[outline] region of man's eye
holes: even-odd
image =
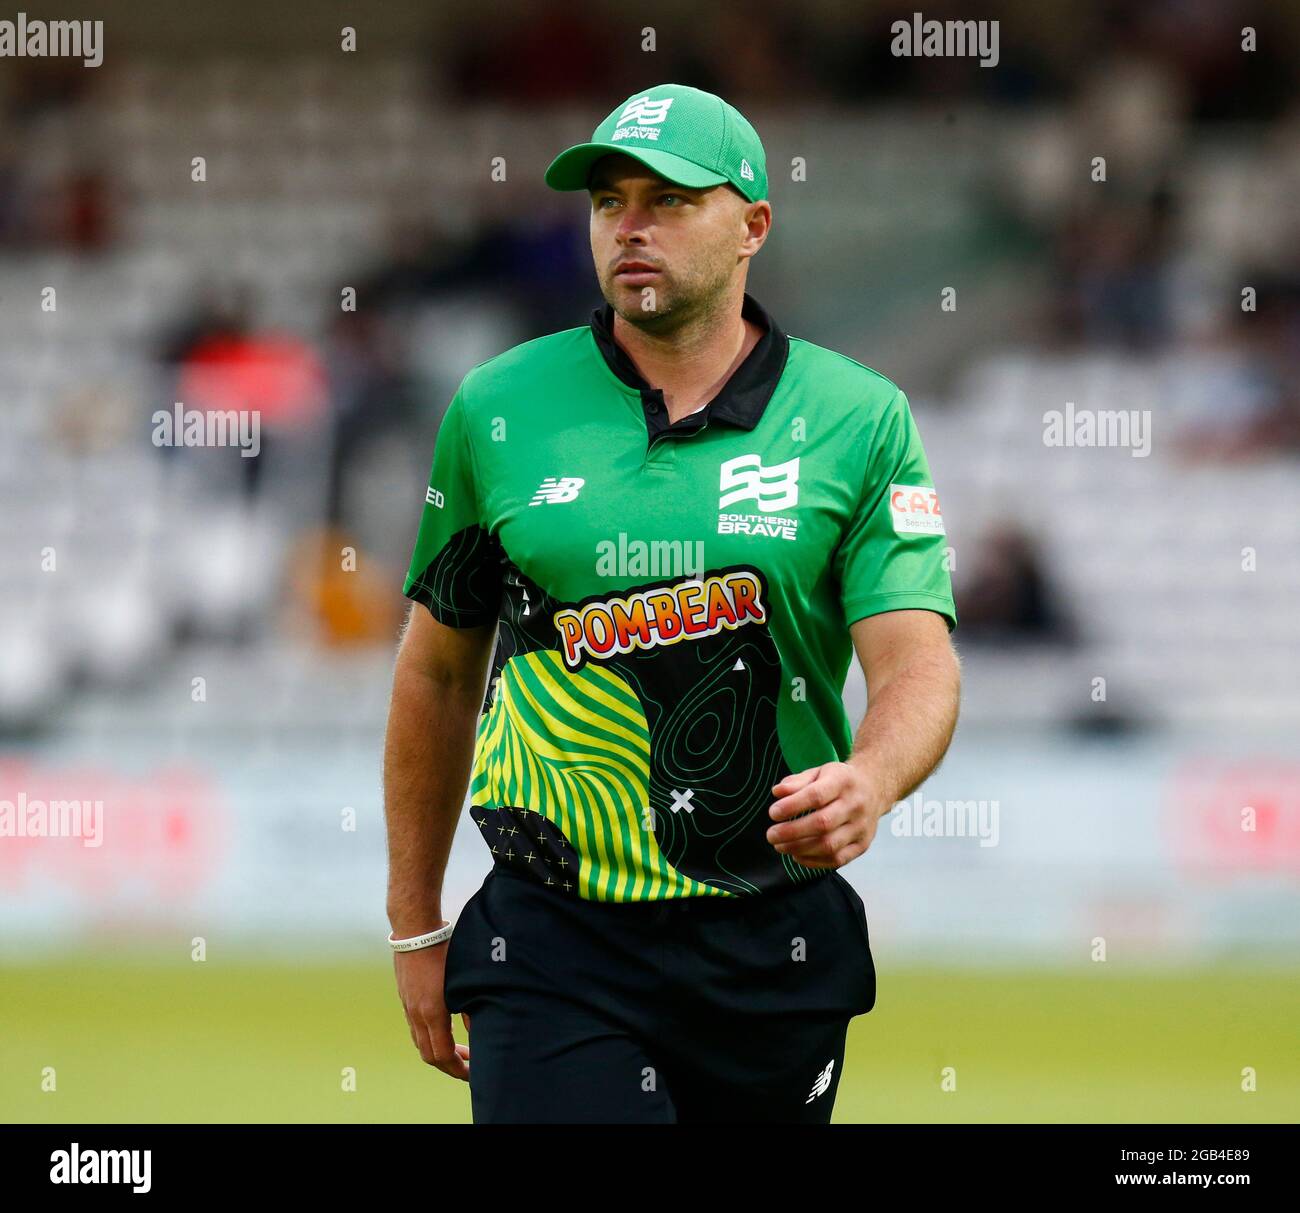
[[[680,202],[684,200],[682,195],[667,193],[660,196],[660,202],[669,199]]]

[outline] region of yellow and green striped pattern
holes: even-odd
[[[730,892],[683,875],[661,852],[651,826],[649,807],[650,736],[643,708],[628,682],[609,670],[593,665],[569,672],[558,652],[547,650],[515,656],[504,665],[491,706],[479,724],[470,793],[474,805],[520,807],[539,813],[569,839],[579,854],[578,895],[587,900],[626,902],[706,895],[730,896]]]

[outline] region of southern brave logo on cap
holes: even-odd
[[[641,96],[628,102],[615,124],[616,128],[630,122],[635,122],[639,125],[659,125],[665,120],[673,99],[668,98],[652,102],[647,96]]]
[[[750,181],[754,181],[754,173],[747,159],[742,158],[740,166],[740,174],[742,178]]]

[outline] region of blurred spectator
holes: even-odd
[[[559,0],[548,0],[519,17],[500,20],[474,20],[453,55],[449,76],[458,99],[506,104],[549,104],[610,94],[614,99],[625,94],[638,50],[636,29],[621,29],[616,35],[602,9],[599,18],[594,10]]]
[[[1143,201],[1095,199],[1089,209],[1073,212],[1062,222],[1056,239],[1055,310],[1056,335],[1071,343],[1119,346],[1149,351],[1169,335],[1171,319],[1167,293],[1173,244],[1171,237],[1174,208],[1171,192],[1161,186]]]
[[[318,356],[310,344],[293,333],[256,330],[249,319],[249,291],[238,287],[210,296],[193,316],[163,341],[166,359],[175,373],[174,399],[190,411],[232,413],[255,420],[258,456],[249,458],[233,446],[213,457],[237,459],[240,481],[246,494],[256,494],[269,446],[311,429],[326,416],[326,373]]]
[[[345,506],[350,469],[364,463],[368,447],[393,433],[408,434],[412,441],[427,441],[427,431],[421,427],[416,388],[396,336],[377,309],[368,308],[354,313],[339,312],[331,321],[325,345],[325,363],[328,376],[332,431],[328,485],[326,493],[325,520],[332,525],[346,525]]]
[[[282,599],[282,623],[287,635],[309,630],[309,638],[329,648],[388,643],[399,628],[404,605],[392,591],[392,579],[402,573],[367,561],[350,568],[341,554],[357,543],[354,534],[334,527],[309,528],[295,539],[285,564],[287,581]]]
[[[161,333],[159,340],[159,357],[163,363],[175,366],[183,363],[194,349],[210,338],[237,335],[247,330],[251,323],[252,291],[246,284],[220,282],[208,285],[198,292],[198,299],[192,311]]]
[[[1196,123],[1270,121],[1283,115],[1296,96],[1296,61],[1286,50],[1293,43],[1277,12],[1265,4],[1226,4],[1213,0],[1184,0],[1179,4],[1164,5],[1159,38],[1185,80],[1191,95],[1190,116]],[[1250,52],[1242,50],[1243,29],[1248,26],[1255,30],[1256,47]]]
[[[973,573],[964,585],[957,588],[957,609],[962,633],[969,639],[1004,644],[1027,642],[1075,643],[1076,629],[1059,604],[1049,582],[1042,561],[1031,538],[1014,523],[1002,523],[985,536]]]
[[[115,230],[114,205],[109,178],[95,168],[70,173],[55,182],[42,209],[41,231],[48,243],[78,253],[88,255],[105,251],[112,242]]]
[[[488,291],[517,313],[524,329],[536,335],[585,322],[592,297],[598,295],[582,208],[572,197],[569,206],[557,206],[553,198],[544,198],[538,209],[513,205],[503,214],[486,213],[468,242],[453,245],[432,230],[403,223],[393,228],[386,257],[358,282],[358,306],[383,312],[412,307],[424,301],[476,291]]]
[[[69,108],[86,99],[95,84],[94,69],[88,71],[78,59],[48,56],[13,58],[6,61],[5,72],[7,77],[2,116],[20,125],[61,109]]]
[[[1245,272],[1239,277],[1256,284],[1256,310],[1233,309],[1223,342],[1202,351],[1195,374],[1217,386],[1214,401],[1185,426],[1177,441],[1182,455],[1192,461],[1249,459],[1283,454],[1300,455],[1300,390],[1294,370],[1300,363],[1300,278]]]
[[[90,256],[109,249],[117,234],[118,198],[110,175],[96,167],[86,167],[56,176],[48,182],[38,183],[29,161],[25,166],[14,144],[0,139],[0,246],[23,251],[48,247]]]
[[[24,184],[17,149],[17,140],[8,136],[7,132],[0,128],[0,247],[20,245],[25,237],[24,226]]]

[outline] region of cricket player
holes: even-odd
[[[959,675],[943,516],[905,393],[855,360],[788,334],[746,290],[747,269],[772,229],[764,149],[752,124],[717,95],[669,83],[634,94],[545,171],[552,189],[589,192],[591,249],[604,303],[585,324],[526,342],[472,368],[460,383],[437,434],[429,485],[404,592],[414,602],[397,657],[384,764],[390,871],[388,904],[398,992],[423,1061],[469,1083],[475,1123],[829,1122],[841,1077],[848,1021],[874,1006],[876,979],[863,900],[838,871],[869,849],[881,816],[922,782],[944,756],[958,715]],[[492,856],[492,870],[453,924],[443,917],[443,874],[467,787],[472,821]],[[854,649],[866,674],[870,706],[854,735],[841,696]],[[471,1045],[454,1043],[450,1014],[461,1013]]]

